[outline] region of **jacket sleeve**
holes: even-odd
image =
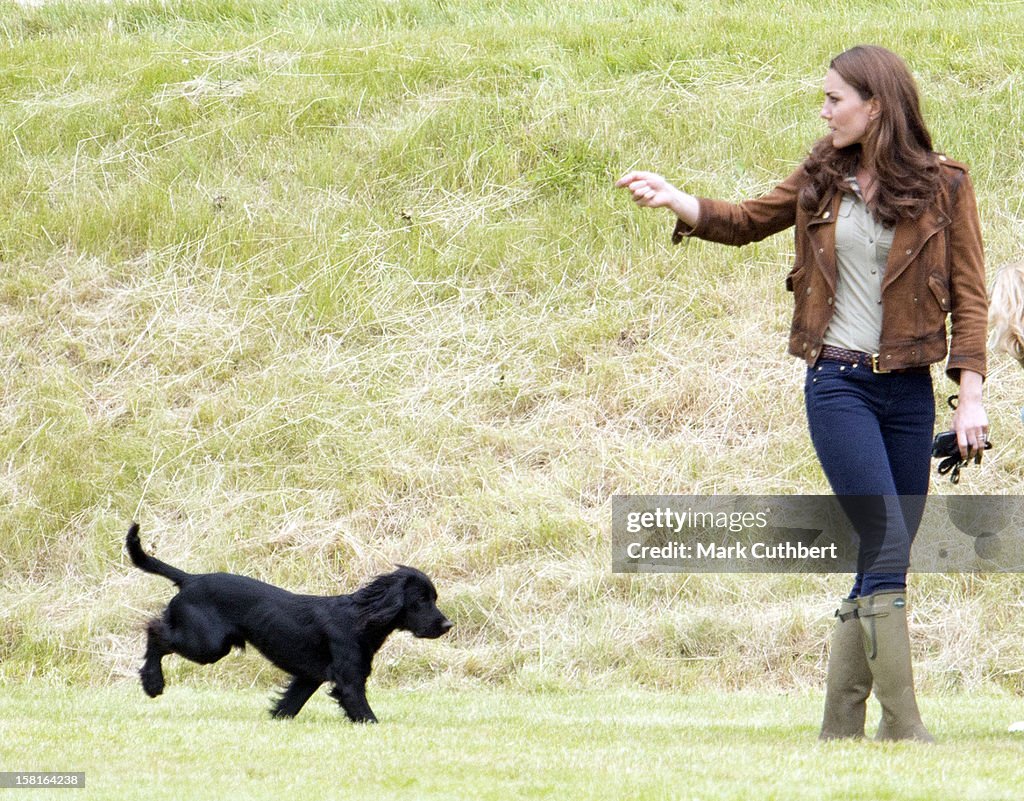
[[[805,174],[802,165],[784,181],[768,193],[758,198],[735,204],[706,198],[699,198],[699,215],[696,224],[693,228],[678,220],[672,237],[673,243],[678,243],[685,237],[694,237],[727,245],[740,246],[757,241],[790,227],[795,223],[799,190],[804,183]]]
[[[967,369],[986,376],[986,345],[988,305],[984,268],[984,256],[980,225],[974,190],[969,176],[965,171],[958,189],[954,192],[949,237],[951,309],[951,322],[949,355],[946,372],[951,379],[959,382],[960,369]]]

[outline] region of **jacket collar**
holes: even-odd
[[[842,197],[842,193],[838,192],[834,192],[820,199],[819,205],[815,212],[810,216],[809,225],[828,223],[834,223]]]

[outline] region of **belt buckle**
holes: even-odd
[[[871,356],[871,364],[872,372],[876,374],[885,374],[891,371],[879,367],[878,360],[880,354],[874,352]]]

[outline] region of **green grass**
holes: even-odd
[[[1018,798],[1024,772],[1020,758],[1023,735],[1005,732],[1021,709],[1016,699],[1002,695],[924,698],[923,711],[941,742],[937,745],[816,742],[818,697],[769,693],[532,692],[423,686],[402,691],[374,691],[370,697],[382,722],[375,726],[351,726],[324,694],[318,694],[295,721],[273,721],[265,714],[266,694],[173,688],[157,702],[145,698],[137,686],[64,690],[37,684],[12,689],[0,699],[0,770],[70,770],[86,772],[86,789],[75,798],[238,799],[280,798],[284,794],[307,798],[536,799],[777,799],[791,801],[859,798],[941,801],[998,801]],[[41,790],[16,797],[43,797]]]
[[[808,437],[799,393],[803,366],[784,354],[791,302],[783,287],[792,244],[785,234],[738,251],[697,242],[673,249],[668,218],[635,209],[611,182],[633,166],[658,168],[693,192],[738,200],[783,178],[820,134],[821,81],[830,56],[862,40],[892,45],[910,60],[938,147],[972,166],[990,265],[1021,257],[1022,223],[1020,4],[674,2],[190,0],[0,6],[0,574],[0,676],[4,763],[57,768],[74,748],[95,792],[121,793],[140,763],[147,796],[188,797],[192,781],[277,797],[297,764],[312,796],[359,777],[386,798],[408,780],[421,795],[675,796],[683,785],[696,797],[813,797],[812,780],[836,775],[832,797],[852,798],[903,773],[891,797],[1009,798],[1018,744],[999,735],[1024,685],[1022,575],[915,575],[912,628],[918,682],[944,745],[935,750],[813,746],[832,613],[847,576],[610,575],[612,494],[783,494],[827,492]],[[200,669],[176,662],[171,697],[150,705],[120,683],[135,676],[143,649],[142,623],[170,597],[167,583],[132,569],[120,551],[130,520],[139,519],[145,545],[183,569],[241,571],[302,592],[345,592],[398,561],[427,570],[457,628],[439,643],[395,637],[378,659],[373,680],[385,727],[352,730],[321,702],[292,727],[260,717],[277,675],[255,656]],[[986,400],[997,448],[955,488],[936,480],[934,492],[1019,493],[1022,481],[1024,373],[1007,357],[993,356]],[[438,743],[414,774],[394,769],[410,750]],[[444,702],[410,689],[440,681]],[[953,390],[935,369],[937,398]]]

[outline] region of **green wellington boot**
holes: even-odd
[[[857,599],[857,616],[864,632],[863,645],[873,680],[875,694],[882,707],[882,717],[875,740],[916,740],[929,743],[934,741],[921,720],[914,692],[906,604],[906,593],[902,591],[882,591],[870,596]]]
[[[828,661],[824,715],[819,739],[824,740],[856,738],[864,738],[866,703],[872,689],[872,675],[865,653],[862,628],[854,613],[857,608],[857,599],[844,599],[836,613],[836,623],[832,634]]]

